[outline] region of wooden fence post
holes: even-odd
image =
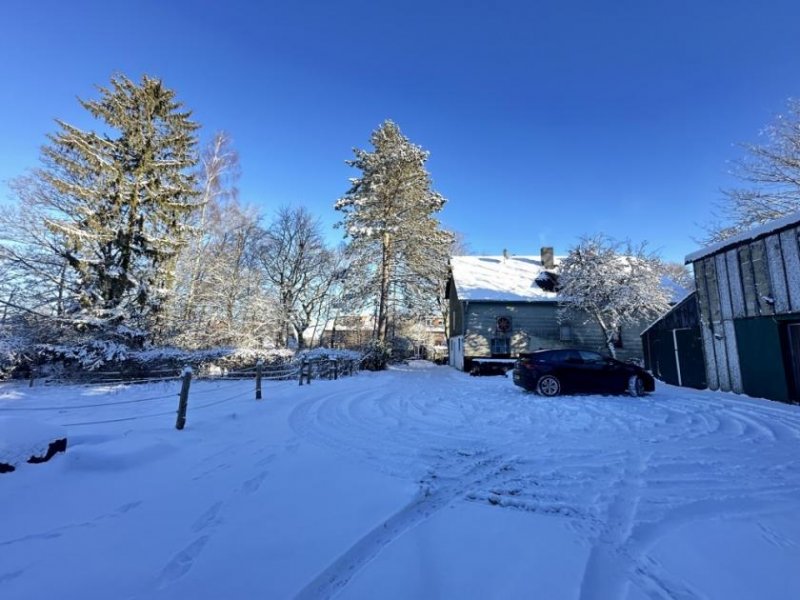
[[[30,370],[30,378],[29,387],[33,388],[36,372],[35,367],[31,367]]]
[[[180,395],[176,425],[176,429],[182,430],[185,426],[189,392],[192,373],[191,367],[185,367],[182,374],[182,385]]]
[[[263,361],[259,360],[256,365],[256,379],[255,400],[262,400],[262,390],[261,386],[262,374]]]
[[[338,360],[334,358],[333,361],[333,378],[334,380],[338,380]]]
[[[301,362],[301,365],[299,371],[299,385],[302,386],[303,384],[303,380],[304,372],[306,364],[306,360],[304,358]]]

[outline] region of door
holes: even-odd
[[[705,362],[701,334],[699,328],[684,329],[674,330],[676,346],[676,362],[680,369],[681,385],[699,389],[707,388]]]
[[[577,351],[572,350],[558,350],[552,352],[547,360],[552,363],[554,374],[557,376],[561,383],[562,390],[567,393],[571,392],[582,391],[583,377],[583,363]]]
[[[609,392],[616,393],[626,388],[628,375],[625,366],[619,362],[594,352],[580,350],[579,355],[582,360],[580,385],[583,392],[598,393]]]
[[[463,336],[455,336],[448,339],[449,347],[449,362],[451,366],[463,371],[464,365]]]
[[[787,325],[787,351],[786,356],[789,384],[789,399],[795,401],[800,401],[800,323],[791,323]]]

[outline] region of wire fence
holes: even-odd
[[[99,373],[93,381],[85,374],[79,378],[60,379],[48,378],[41,383],[47,384],[60,383],[93,386],[112,385],[121,386],[155,383],[167,384],[180,382],[180,388],[176,387],[169,393],[130,399],[76,404],[33,406],[0,406],[0,414],[53,413],[60,415],[88,409],[110,409],[152,402],[163,402],[179,400],[177,409],[167,410],[157,412],[87,420],[76,420],[59,424],[68,427],[75,427],[136,421],[158,417],[177,416],[175,428],[182,429],[189,409],[193,412],[249,396],[262,400],[262,381],[287,381],[298,379],[300,385],[310,384],[312,379],[336,379],[357,374],[359,370],[359,361],[351,359],[322,358],[306,359],[275,365],[258,364],[233,371],[216,370],[202,370],[193,381],[219,384],[212,388],[204,386],[199,389],[192,389],[193,374],[191,369],[185,368],[182,373],[162,371],[152,371],[152,377],[141,377],[125,378],[121,372]],[[209,398],[209,394],[220,395],[234,389],[238,390],[221,398]],[[200,404],[189,403],[189,399],[199,395],[203,398]],[[253,385],[241,390],[242,381],[253,381]],[[35,380],[31,379],[31,387]]]

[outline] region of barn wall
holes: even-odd
[[[693,262],[701,320],[700,324],[705,352],[709,387],[784,400],[787,396],[786,372],[781,355],[780,329],[775,319],[800,318],[800,260],[799,230],[796,226],[785,230],[741,243],[737,246],[697,260]],[[770,369],[761,358],[769,356]]]

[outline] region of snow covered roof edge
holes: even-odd
[[[756,239],[770,234],[782,229],[791,227],[796,224],[800,223],[800,211],[773,220],[763,224],[742,232],[724,240],[715,243],[689,254],[685,258],[685,264],[688,264],[736,245],[742,242]]]
[[[694,295],[696,294],[696,290],[691,290],[686,293],[681,299],[673,304],[668,310],[658,317],[643,330],[641,331],[639,335],[642,336],[665,318],[676,309],[687,301]]]

